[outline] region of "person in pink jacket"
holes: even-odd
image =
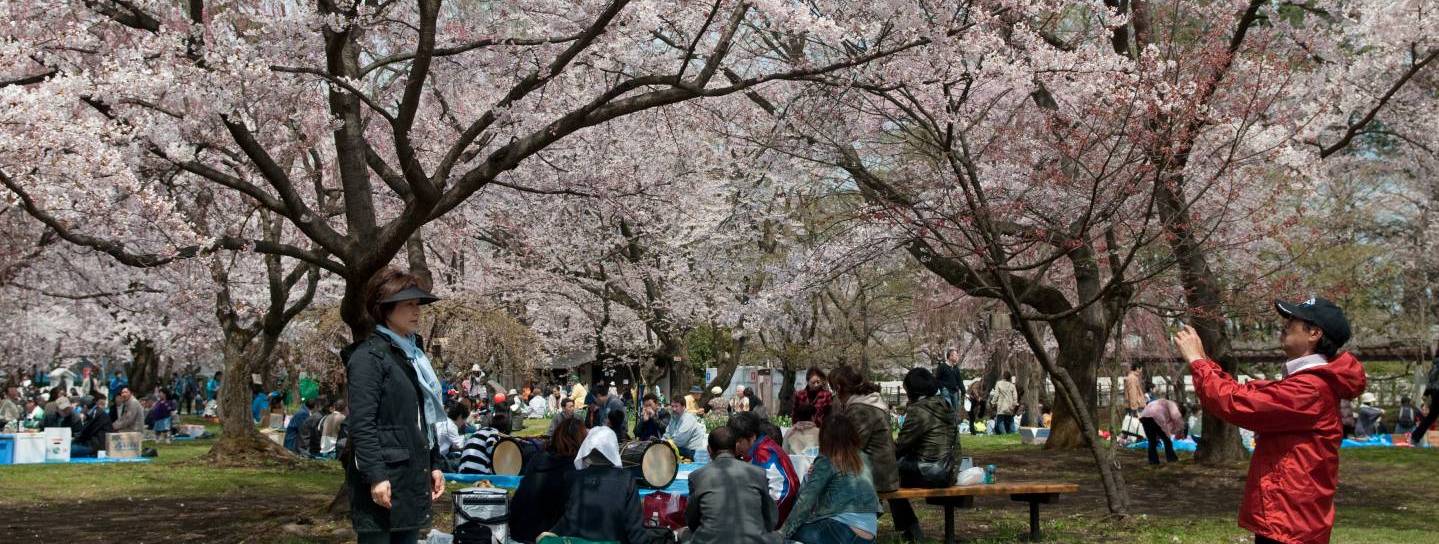
[[[1178,458],[1175,453],[1171,437],[1182,433],[1185,426],[1185,419],[1177,403],[1167,399],[1157,399],[1148,403],[1139,413],[1140,419],[1148,444],[1148,456],[1150,465],[1156,465],[1160,464],[1157,451],[1160,441],[1163,442],[1167,462],[1177,462]]]

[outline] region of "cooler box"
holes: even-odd
[[[44,463],[46,459],[46,436],[41,433],[19,433],[15,436],[15,443],[14,464],[33,464]]]
[[[142,434],[137,432],[125,432],[123,433],[108,433],[106,436],[106,446],[107,456],[113,458],[131,458],[138,457],[140,453]]]
[[[0,465],[12,464],[16,445],[14,435],[5,434],[0,436]]]
[[[67,427],[63,428],[47,428],[45,431],[45,458],[46,462],[59,462],[64,463],[70,461],[71,446],[72,442],[71,429]]]
[[[1046,442],[1051,429],[1040,427],[1020,427],[1019,430],[1022,444],[1040,445]]]

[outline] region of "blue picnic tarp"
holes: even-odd
[[[104,458],[72,457],[69,461],[47,460],[45,464],[97,464],[120,463],[136,463],[151,462],[152,458],[143,457],[121,458]]]

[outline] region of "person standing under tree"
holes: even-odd
[[[416,543],[420,530],[432,523],[431,503],[444,492],[443,461],[439,454],[433,424],[446,418],[437,380],[418,335],[421,305],[435,302],[439,298],[421,288],[417,276],[388,266],[371,278],[366,287],[367,313],[376,325],[370,337],[347,347],[341,354],[346,366],[350,413],[348,446],[342,459],[351,496],[351,520],[360,543]]]
[[[1009,434],[1015,432],[1015,411],[1019,406],[1018,393],[1013,383],[1013,373],[1006,371],[1000,381],[996,383],[995,387],[990,396],[990,402],[995,414],[995,434]]]
[[[825,417],[829,414],[833,400],[833,395],[826,386],[826,375],[819,367],[815,366],[809,368],[806,373],[806,386],[793,394],[793,412],[798,414],[800,406],[808,405],[812,408],[812,416],[810,420],[816,425],[820,425]]]
[[[959,368],[960,356],[958,348],[948,348],[946,352],[945,358],[938,366],[934,374],[939,384],[941,397],[949,403],[955,413],[959,418],[963,418],[963,399],[961,395],[961,389],[963,389],[963,380]]]
[[[1195,393],[1206,412],[1255,433],[1255,444],[1239,514],[1238,525],[1254,533],[1256,544],[1329,542],[1335,518],[1334,496],[1338,482],[1339,448],[1344,434],[1338,408],[1340,399],[1355,399],[1366,387],[1365,371],[1353,354],[1338,351],[1350,337],[1350,326],[1342,310],[1327,299],[1314,298],[1298,303],[1275,301],[1276,310],[1285,321],[1279,343],[1290,360],[1284,366],[1282,380],[1256,380],[1240,384],[1207,356],[1201,339],[1193,327],[1185,326],[1175,336],[1175,343],[1191,369]]]

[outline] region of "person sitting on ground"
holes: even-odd
[[[39,428],[44,417],[44,402],[41,397],[38,396],[28,399],[26,405],[27,415],[24,421],[24,427],[32,429]]]
[[[879,504],[878,496],[869,476],[870,468],[867,457],[861,451],[862,440],[857,427],[842,410],[830,415],[821,429],[820,450],[792,513],[780,530],[785,538],[805,544],[845,544],[874,542],[877,535]]]
[[[589,427],[608,425],[610,420],[609,412],[620,412],[620,422],[625,421],[625,405],[618,395],[611,393],[608,385],[603,382],[597,382],[590,392],[593,396],[594,403],[589,406]],[[626,433],[616,430],[617,435]],[[620,427],[623,428],[623,422]]]
[[[529,398],[528,406],[527,417],[533,419],[539,419],[547,417],[550,411],[546,396],[536,393]]]
[[[615,432],[618,441],[623,442],[628,442],[630,438],[626,429],[625,412],[621,410],[609,410],[606,414],[606,426]],[[616,395],[610,395],[612,399]]]
[[[578,418],[571,417],[562,421],[553,433],[545,451],[531,457],[524,465],[519,486],[510,502],[509,537],[515,541],[528,544],[535,542],[541,533],[555,526],[566,509],[570,480],[576,469],[575,456],[586,436],[584,425]],[[565,399],[573,407],[573,400]]]
[[[1329,542],[1335,517],[1334,497],[1338,479],[1342,431],[1338,408],[1339,400],[1356,398],[1368,384],[1364,368],[1352,354],[1339,352],[1352,333],[1342,309],[1327,300],[1317,297],[1298,303],[1275,301],[1275,309],[1285,320],[1280,345],[1290,359],[1285,365],[1282,380],[1256,380],[1240,384],[1205,354],[1203,342],[1193,327],[1185,326],[1175,337],[1175,343],[1192,370],[1193,389],[1207,413],[1255,433],[1255,445],[1239,515],[1239,525],[1255,534],[1256,544],[1279,542]]]
[[[727,425],[734,434],[736,442],[736,455],[760,468],[765,472],[771,497],[777,504],[781,523],[786,519],[798,495],[800,482],[791,462],[780,445],[762,431],[761,419],[752,412],[739,412],[730,417]]]
[[[283,444],[286,449],[296,453],[302,453],[302,449],[304,444],[301,437],[301,430],[309,421],[312,412],[315,408],[315,399],[307,399],[302,404],[299,410],[290,418],[285,427],[285,431],[283,439]]]
[[[106,449],[106,438],[108,433],[113,432],[112,423],[106,408],[106,399],[102,396],[97,399],[91,396],[87,395],[82,398],[83,417],[85,422],[79,434],[74,437],[71,447],[71,457],[95,457],[97,451]]]
[[[1166,461],[1171,463],[1179,461],[1172,444],[1171,436],[1180,435],[1184,432],[1185,424],[1185,419],[1178,404],[1168,399],[1157,399],[1148,403],[1140,412],[1140,421],[1148,444],[1148,459],[1150,465],[1159,465],[1158,450],[1159,443],[1162,442],[1165,450]]]
[[[673,441],[682,457],[694,460],[695,454],[706,445],[706,429],[695,414],[688,412],[683,398],[670,400],[670,417],[664,433],[664,437]]]
[[[650,392],[642,396],[642,402],[634,428],[634,437],[638,440],[651,440],[663,436],[671,417],[669,412],[660,406],[658,397]]]
[[[465,442],[460,459],[459,472],[466,474],[493,474],[493,454],[500,437],[510,434],[509,415],[504,413],[492,416],[489,427],[481,427]]]
[[[116,414],[113,426],[115,432],[143,432],[145,411],[140,401],[136,399],[130,387],[122,387],[116,399]]]
[[[1385,411],[1376,406],[1377,398],[1372,392],[1367,392],[1361,395],[1360,406],[1356,414],[1355,435],[1361,439],[1384,434],[1386,430],[1382,421]]]
[[[733,431],[726,427],[720,427],[708,435],[708,448],[712,461],[691,473],[688,480],[690,493],[686,511],[686,525],[691,533],[690,544],[740,543],[745,544],[777,544],[782,540],[776,531],[779,517],[777,505],[769,493],[768,482],[764,470],[736,458],[734,454],[736,444]],[[683,409],[682,400],[674,404]]]
[[[347,418],[346,403],[345,399],[338,399],[332,402],[331,415],[322,422],[319,454],[323,457],[333,458],[338,455],[337,450],[342,428]]]
[[[560,410],[554,415],[545,436],[552,436],[561,423],[567,420],[573,419],[578,420],[575,410],[575,401],[571,398],[565,397],[559,400]]]
[[[688,394],[684,396],[683,400],[685,404],[686,411],[697,416],[703,415],[703,410],[700,401],[702,394],[702,388],[697,385],[693,385],[690,389]]]
[[[816,407],[812,404],[802,404],[796,403],[792,419],[793,425],[788,433],[784,437],[784,448],[786,453],[792,455],[817,455],[819,432],[819,428],[813,420],[816,415]]]
[[[15,428],[19,427],[17,423],[22,419],[23,411],[20,399],[20,394],[17,387],[12,386],[4,387],[4,394],[0,398],[0,432],[8,432],[6,427],[16,423]]]
[[[568,492],[564,512],[551,532],[558,536],[597,541],[618,542],[622,544],[647,544],[649,540],[642,522],[642,507],[634,475],[622,466],[616,434],[609,426],[599,426],[590,429],[576,455],[574,463],[576,470],[569,478]]]
[[[53,387],[50,392],[48,401],[44,404],[44,415],[39,428],[44,429],[56,427],[71,427],[75,416],[69,398],[63,395],[63,387]]]
[[[880,388],[861,374],[852,366],[844,365],[831,372],[831,385],[834,387],[840,410],[854,426],[861,439],[860,450],[868,456],[872,482],[876,491],[882,493],[897,490],[899,486],[899,476],[894,442],[890,430],[889,406],[879,394]],[[923,541],[922,531],[917,519],[905,519],[895,516],[893,520],[895,529],[905,541]],[[820,435],[823,442],[824,430],[822,426]]]
[[[464,448],[464,439],[460,429],[466,422],[469,416],[469,409],[461,403],[454,403],[448,409],[446,419],[436,423],[436,437],[439,454],[451,464],[459,459]],[[452,471],[455,467],[449,466],[447,471]]]

